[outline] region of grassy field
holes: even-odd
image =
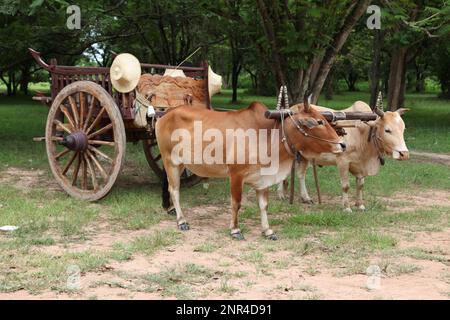
[[[442,165],[411,161],[404,163],[389,160],[379,175],[366,180],[365,196],[368,212],[347,214],[340,209],[340,189],[335,168],[321,168],[319,172],[325,203],[319,206],[293,205],[275,199],[274,192],[269,207],[269,220],[281,239],[277,242],[266,241],[259,234],[259,216],[253,193],[249,191],[243,208],[241,222],[248,241],[238,244],[228,238],[228,181],[211,179],[207,185],[199,185],[182,191],[182,200],[193,229],[187,233],[178,232],[172,217],[168,217],[160,208],[160,181],[149,171],[140,145],[127,144],[126,166],[115,187],[106,198],[96,203],[84,203],[71,198],[61,191],[49,172],[44,144],[33,142],[31,138],[43,135],[47,111],[45,107],[24,96],[12,98],[0,96],[0,225],[18,225],[20,229],[12,233],[0,233],[0,298],[19,297],[21,293],[53,298],[59,295],[78,298],[133,297],[159,297],[196,298],[214,297],[247,298],[270,297],[314,299],[332,297],[313,281],[321,276],[330,276],[330,283],[336,279],[363,274],[368,265],[375,263],[382,268],[383,277],[393,281],[425,272],[431,263],[441,267],[432,277],[444,285],[450,283],[448,240],[450,225],[450,168]],[[407,95],[406,105],[412,109],[405,117],[407,146],[415,150],[450,153],[450,102],[440,101],[431,94]],[[213,99],[213,105],[220,107],[242,107],[257,99],[273,107],[276,99],[244,95],[237,105],[229,104],[230,92],[226,90]],[[67,265],[77,264],[88,284],[81,290],[73,292],[66,287]],[[321,100],[321,105],[339,108],[349,106],[356,100],[368,101],[366,92],[338,94],[333,101]],[[300,271],[308,280],[292,287],[285,275]],[[420,243],[422,234],[445,237],[448,242]],[[397,298],[402,296],[382,291],[377,293],[364,295],[363,298]],[[449,297],[450,288],[438,290],[438,297]],[[307,182],[312,194],[313,181],[309,172]],[[278,283],[269,288],[264,281]],[[242,268],[236,268],[236,260]],[[130,264],[138,266],[130,270]]]

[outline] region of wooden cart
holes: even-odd
[[[106,196],[113,186],[121,170],[125,158],[126,142],[135,142],[142,141],[143,147],[149,166],[160,179],[164,176],[161,158],[153,130],[135,127],[133,123],[134,117],[134,92],[120,93],[114,91],[110,79],[110,69],[105,67],[81,67],[57,65],[54,59],[48,64],[42,59],[39,52],[29,48],[31,54],[39,65],[49,72],[51,77],[51,97],[38,94],[32,99],[40,101],[49,107],[45,136],[47,154],[51,170],[58,183],[67,193],[76,198],[89,201],[94,201]],[[208,90],[208,64],[204,61],[200,67],[178,67],[189,77],[204,79],[206,106],[211,109]],[[193,185],[202,179],[186,170],[182,176],[182,184]],[[152,64],[140,64],[143,70],[156,73],[172,66]],[[157,112],[157,117],[163,115]]]

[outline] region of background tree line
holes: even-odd
[[[209,60],[216,72],[223,75],[225,84],[233,90],[232,100],[238,100],[238,87],[244,87],[256,94],[274,95],[281,84],[287,84],[291,102],[301,101],[306,92],[311,92],[313,101],[317,102],[320,93],[325,93],[330,99],[343,82],[350,91],[358,90],[358,83],[368,82],[372,105],[379,89],[387,94],[389,109],[403,107],[405,91],[423,92],[426,88],[426,82],[429,78],[440,86],[440,97],[450,99],[450,0],[413,1],[407,0],[384,1],[292,0],[144,0],[95,1],[80,0],[76,3],[81,9],[81,30],[69,30],[66,26],[67,15],[66,8],[73,3],[61,0],[4,0],[0,5],[0,80],[6,87],[7,95],[13,95],[20,91],[26,94],[30,82],[47,80],[47,76],[32,60],[27,51],[28,46],[37,49],[47,58],[55,56],[60,64],[95,64],[106,66],[111,63],[111,52],[131,52],[144,62],[177,65],[199,47],[199,52],[190,59],[196,64],[203,59]],[[369,30],[365,24],[370,15],[366,11],[371,3],[381,7],[381,29]]]

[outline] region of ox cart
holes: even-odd
[[[38,94],[32,98],[46,104],[49,108],[44,139],[51,170],[59,185],[70,195],[81,200],[96,201],[107,195],[113,186],[124,164],[126,146],[126,142],[142,142],[145,155],[149,166],[160,179],[165,179],[161,157],[155,137],[154,126],[139,127],[134,120],[137,115],[136,92],[121,93],[114,90],[110,76],[110,67],[79,67],[58,65],[54,59],[48,64],[44,61],[39,52],[29,48],[30,53],[39,65],[50,73],[51,85],[51,97]],[[208,64],[205,60],[199,67],[181,66],[177,68],[190,78],[203,80],[204,85],[201,104],[207,108],[212,109],[208,81]],[[326,119],[333,124],[341,120],[357,120],[368,121],[376,119],[376,115],[366,113],[322,112]],[[181,184],[189,186],[197,183],[203,179],[186,170],[181,175]],[[170,69],[174,66],[140,63],[141,68],[152,74],[158,74],[160,70]],[[287,116],[289,109],[278,111],[270,111],[266,113],[266,118],[279,119]],[[156,109],[154,120],[163,115],[166,109]],[[336,126],[337,131],[344,126]]]
[[[49,64],[44,61],[39,52],[29,48],[30,53],[39,65],[50,73],[51,85],[51,97],[38,94],[32,98],[46,104],[49,108],[45,134],[46,149],[51,170],[59,185],[70,195],[81,200],[92,201],[98,200],[108,194],[115,182],[124,163],[126,146],[126,142],[142,142],[145,155],[149,166],[161,180],[164,176],[161,158],[153,130],[134,126],[135,110],[135,92],[120,93],[113,90],[109,67],[81,67],[57,65],[56,60],[51,60]],[[187,77],[205,80],[205,107],[211,108],[208,86],[208,64],[205,60],[199,67],[179,67]],[[202,179],[186,170],[181,177],[183,185],[194,185]],[[173,67],[167,65],[149,64],[142,63],[141,68],[153,73]],[[156,118],[162,115],[164,111],[156,109]]]

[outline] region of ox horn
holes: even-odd
[[[383,101],[382,92],[380,91],[378,95],[378,96],[375,108],[374,107],[373,112],[379,116],[381,119],[384,115],[383,108]]]
[[[310,106],[310,102],[311,94],[310,96],[309,92],[308,90],[305,94],[303,103],[304,107],[304,111],[307,112],[309,112],[311,108]]]

